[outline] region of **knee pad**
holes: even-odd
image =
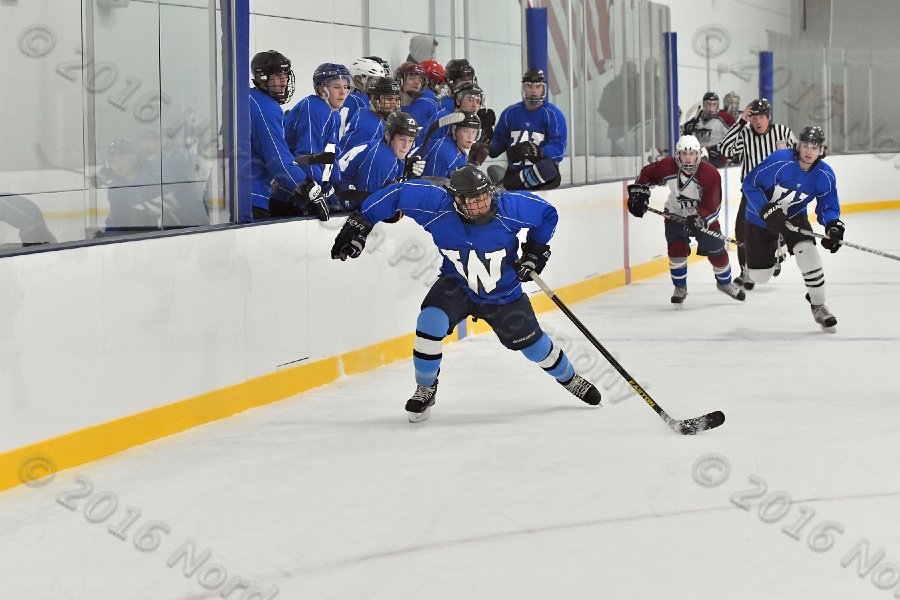
[[[769,268],[763,269],[757,269],[749,268],[748,271],[751,280],[758,284],[764,284],[770,280],[774,272],[774,266]]]
[[[428,306],[421,311],[417,319],[416,328],[416,333],[423,333],[432,338],[442,339],[448,335],[450,328],[449,317],[442,309],[432,306]]]
[[[668,256],[671,258],[687,258],[690,254],[690,247],[687,240],[679,239],[668,244]]]

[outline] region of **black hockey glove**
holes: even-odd
[[[489,146],[487,143],[477,142],[470,147],[468,157],[468,163],[480,166],[483,164],[488,157],[489,151]]]
[[[313,183],[308,192],[308,201],[307,208],[322,221],[328,221],[330,214],[329,200],[325,192],[319,184]]]
[[[706,227],[706,222],[700,215],[693,215],[686,217],[685,226],[690,234],[696,236],[700,235]]]
[[[829,250],[833,253],[837,252],[841,246],[845,229],[843,222],[837,219],[826,224],[825,231],[826,238],[822,239],[822,247]]]
[[[770,233],[777,234],[781,232],[787,219],[787,215],[778,202],[769,202],[763,206],[759,216],[765,221],[766,226]]]
[[[493,129],[496,122],[496,117],[494,112],[492,109],[484,108],[480,108],[476,113],[481,122],[481,137],[478,141],[488,145],[491,143],[493,136]]]
[[[532,272],[540,274],[544,268],[551,254],[549,245],[543,244],[533,241],[526,241],[522,243],[522,255],[520,259],[514,262],[517,272],[517,278],[523,282],[531,281],[530,275]]]
[[[646,212],[649,204],[650,192],[649,187],[643,184],[631,184],[627,186],[628,192],[628,210],[634,217],[642,218]]]
[[[533,163],[540,159],[542,156],[540,149],[534,142],[528,141],[523,141],[511,146],[507,151],[507,156],[510,162],[516,163],[526,160]]]
[[[331,255],[332,259],[339,259],[343,261],[349,258],[355,258],[359,257],[365,246],[367,235],[371,232],[373,225],[364,218],[358,210],[349,215],[344,225],[337,235],[331,251]]]

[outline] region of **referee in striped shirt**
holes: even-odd
[[[796,142],[796,137],[788,126],[771,123],[771,105],[767,99],[761,98],[752,101],[744,110],[740,118],[727,132],[720,145],[720,152],[742,163],[741,182],[750,171],[776,150],[794,146]],[[747,198],[742,194],[740,205],[735,224],[735,236],[738,241],[744,242],[746,235],[746,224],[745,213]],[[748,277],[746,265],[746,254],[743,247],[738,246],[738,260],[741,267],[741,275],[734,281],[749,291],[756,285]]]

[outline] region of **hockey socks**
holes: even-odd
[[[568,383],[575,374],[574,368],[563,351],[555,345],[546,333],[542,333],[541,337],[535,342],[521,351],[528,359],[536,363],[561,383]]]
[[[420,313],[417,320],[416,333],[413,356],[416,383],[421,386],[430,387],[435,383],[442,359],[442,340],[446,336],[450,326],[448,315],[441,309],[434,307],[426,307]]]
[[[822,305],[825,301],[825,295],[824,286],[825,282],[824,273],[822,267],[821,257],[815,245],[810,240],[797,243],[794,247],[794,253],[796,262],[802,273],[807,290],[810,302],[814,305]]]

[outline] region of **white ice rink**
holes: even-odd
[[[720,409],[727,415],[723,427],[694,436],[675,435],[634,393],[627,396],[591,346],[559,310],[538,316],[584,366],[610,383],[603,408],[586,407],[519,354],[504,350],[491,333],[446,346],[437,402],[428,421],[411,426],[402,407],[414,389],[411,361],[404,361],[56,475],[47,485],[21,486],[0,495],[0,599],[9,600],[391,599],[548,599],[831,600],[900,598],[900,262],[846,248],[833,255],[824,252],[828,305],[838,319],[837,334],[823,333],[812,320],[795,262],[788,258],[783,274],[739,304],[715,290],[711,268],[705,261],[691,263],[685,309],[676,313],[669,303],[671,280],[661,275],[570,307],[670,415],[681,419]],[[900,255],[900,212],[846,214],[847,240]],[[552,258],[544,278],[554,286]],[[249,584],[261,594],[244,593]]]

